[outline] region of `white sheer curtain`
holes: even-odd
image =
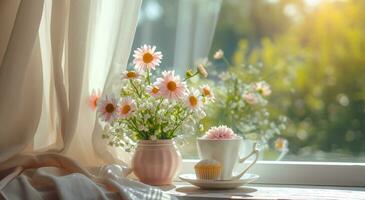
[[[173,66],[177,68],[178,72],[182,72],[185,71],[187,66],[191,66],[197,60],[208,56],[215,31],[216,24],[218,19],[221,4],[221,0],[203,0],[199,1],[189,0],[179,0],[179,7],[177,19],[176,40],[174,54],[174,62]]]
[[[181,74],[185,71],[187,67],[191,66],[199,59],[207,57],[214,37],[215,29],[219,15],[221,0],[177,0],[173,1],[165,0],[144,0],[142,6],[133,49],[145,43],[156,45],[158,50],[164,54],[163,62],[161,67],[174,68],[177,72]]]
[[[117,177],[112,173],[104,173],[100,177],[85,170],[83,166],[100,166],[106,163],[121,163],[124,158],[102,140],[98,124],[95,119],[95,112],[88,108],[87,101],[92,89],[100,89],[106,92],[113,91],[112,87],[127,64],[136,27],[141,0],[107,0],[44,0],[2,0],[0,4],[0,88],[1,93],[0,104],[0,198],[11,199],[56,199],[107,199],[111,198],[138,199],[145,197],[162,199],[166,196],[161,192],[141,184]],[[70,176],[66,176],[71,173],[77,173]]]
[[[24,195],[32,199],[55,199],[86,199],[93,198],[102,199],[113,198],[116,190],[123,199],[139,199],[146,197],[165,198],[164,194],[148,187],[106,174],[101,178],[86,171],[83,166],[99,166],[112,163],[122,164],[129,159],[129,155],[107,145],[106,141],[102,140],[100,127],[95,118],[95,112],[88,108],[87,101],[92,89],[99,89],[108,93],[114,90],[113,86],[119,79],[120,74],[127,65],[136,27],[141,0],[33,0],[1,0],[0,5],[0,88],[2,94],[0,101],[0,197],[7,199],[20,199]],[[166,56],[169,65],[177,65],[185,67],[197,58],[206,56],[209,50],[219,10],[220,0],[203,0],[199,1],[187,0],[169,1],[179,6],[170,9],[178,9],[173,21],[168,22],[173,25],[172,32],[167,31],[173,44],[163,43],[161,47]],[[163,36],[147,30],[140,34],[149,36],[142,40],[136,40],[135,46],[145,43],[160,45],[155,39],[166,40]],[[153,8],[144,13],[151,19],[157,15]],[[52,191],[38,191],[37,187],[49,186]],[[106,185],[100,188],[95,182]],[[113,188],[114,193],[108,192],[108,188]],[[152,27],[145,24],[141,29]],[[171,46],[170,50],[164,50],[167,46]],[[67,174],[76,172],[72,177]],[[143,20],[141,15],[140,27]],[[172,56],[167,55],[172,52]]]
[[[139,1],[132,2],[116,0],[102,1],[45,1],[45,5],[39,31],[43,69],[43,80],[44,90],[41,120],[34,139],[34,149],[39,150],[46,148],[63,149],[65,154],[77,160],[85,165],[92,166],[103,164],[103,156],[99,157],[107,147],[100,137],[95,136],[93,141],[93,132],[95,120],[95,113],[87,105],[87,101],[92,89],[103,90],[106,80],[112,81],[115,74],[120,74],[127,62],[134,34],[140,3]],[[59,133],[63,133],[64,137],[59,138]],[[64,17],[68,15],[69,21]]]

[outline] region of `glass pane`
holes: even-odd
[[[265,80],[271,87],[272,93],[266,97],[267,103],[268,118],[276,123],[269,133],[260,134],[260,130],[250,130],[245,127],[236,127],[235,131],[248,139],[257,139],[257,132],[264,141],[261,159],[268,160],[359,162],[365,162],[365,19],[365,1],[349,0],[225,0],[221,2],[219,15],[209,56],[212,64],[208,69],[211,83],[219,83],[229,71],[240,81],[247,83]],[[146,33],[144,25],[150,23],[142,20],[138,27],[134,46],[138,46],[144,42],[157,45],[164,52],[164,66],[171,66],[175,56],[179,56],[175,50],[175,41],[178,6],[179,1],[164,4],[172,1],[162,1],[144,0],[142,10],[153,1],[163,14],[154,23],[146,26],[153,27]],[[227,121],[234,118],[230,116],[222,118],[222,111],[216,107],[207,111],[208,117],[203,121],[204,129],[198,135],[203,134],[210,126],[225,123],[231,126],[238,125],[237,120]],[[186,138],[190,142],[182,146],[181,151],[185,158],[197,158],[195,137]],[[226,60],[214,60],[213,55],[217,49],[223,49]],[[284,141],[288,142],[288,153],[280,148]],[[144,34],[150,34],[149,38],[139,36]],[[233,113],[244,112],[240,110],[232,110]],[[287,120],[284,124],[282,116],[286,116]],[[242,98],[242,94],[237,94],[237,99]],[[149,12],[144,10],[141,15]]]

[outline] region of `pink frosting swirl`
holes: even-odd
[[[211,127],[203,137],[205,139],[223,140],[232,139],[236,138],[237,136],[233,131],[232,129],[224,125],[220,125],[222,126],[215,127]]]

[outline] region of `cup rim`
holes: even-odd
[[[196,139],[198,140],[203,141],[233,141],[240,140],[244,139],[240,136],[236,136],[235,138],[229,139],[214,139],[204,138],[200,137]]]

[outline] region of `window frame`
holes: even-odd
[[[315,185],[338,186],[346,186],[365,187],[365,163],[334,162],[314,162],[280,161],[258,161],[248,173],[254,173],[259,175],[261,177],[254,183],[265,184],[279,184],[302,185]],[[194,173],[194,165],[200,160],[190,159],[183,159],[181,174],[186,173]]]

